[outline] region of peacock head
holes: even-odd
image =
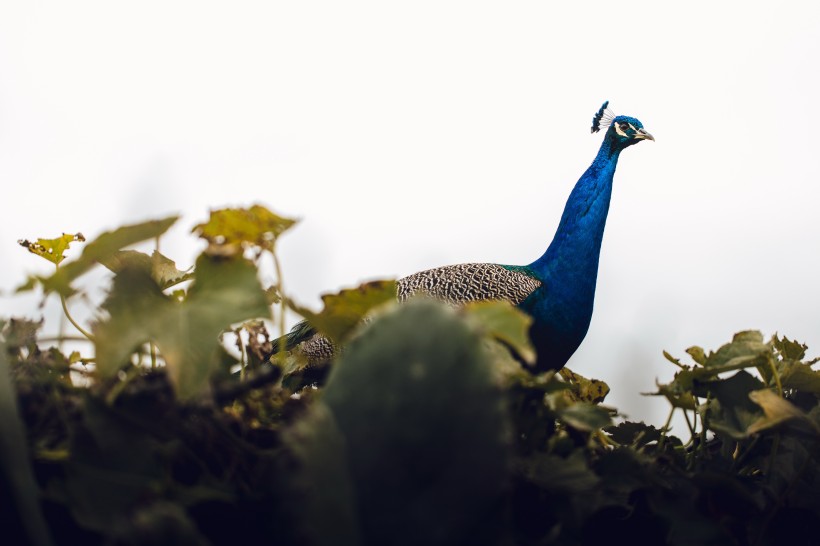
[[[637,118],[626,116],[616,116],[612,111],[608,109],[608,101],[606,101],[594,116],[591,132],[594,133],[607,128],[605,139],[609,140],[616,146],[622,149],[637,143],[643,140],[650,140],[654,141],[654,137],[644,129],[642,124]]]

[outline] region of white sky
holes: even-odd
[[[818,224],[820,3],[689,2],[679,9],[662,2],[472,2],[311,1],[287,2],[5,2],[0,9],[0,245],[3,314],[36,314],[36,298],[9,295],[28,273],[49,271],[46,265],[17,246],[16,240],[80,231],[89,237],[122,224],[183,213],[178,226],[163,243],[163,251],[187,267],[202,246],[186,233],[213,208],[261,203],[302,221],[281,243],[287,289],[299,301],[318,306],[318,294],[369,279],[401,276],[429,267],[471,261],[525,264],[540,256],[551,239],[570,189],[595,156],[602,137],[588,134],[592,115],[606,98],[616,113],[637,116],[658,140],[633,147],[621,155],[602,255],[595,314],[587,339],[570,364],[575,371],[607,380],[615,391],[607,401],[631,415],[661,425],[666,401],[638,396],[675,372],[659,355],[664,348],[679,356],[692,343],[715,349],[739,330],[753,328],[798,338],[820,353]]]

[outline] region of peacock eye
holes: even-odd
[[[625,132],[629,129],[629,125],[625,123],[623,123],[619,125],[620,129]]]

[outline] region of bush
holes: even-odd
[[[163,235],[175,218],[129,226],[99,236],[76,260],[63,264],[68,247],[85,239],[79,234],[21,244],[56,265],[51,277],[31,277],[22,289],[39,288],[60,298],[69,317],[94,350],[93,358],[38,342],[39,322],[4,320],[0,361],[0,499],[6,543],[35,544],[597,544],[603,541],[682,544],[813,544],[820,521],[820,375],[805,358],[806,346],[782,336],[766,341],[759,332],[743,331],[713,353],[692,346],[687,363],[664,353],[678,372],[654,394],[668,398],[671,412],[684,412],[690,437],[677,439],[664,427],[619,420],[617,410],[603,405],[609,387],[566,370],[534,374],[528,368],[535,355],[526,337],[528,318],[503,302],[476,304],[455,310],[427,300],[395,305],[395,284],[386,280],[325,297],[325,310],[313,313],[288,301],[279,274],[275,286],[262,287],[256,273],[261,259],[272,259],[279,273],[275,241],[294,222],[257,207],[212,212],[210,221],[193,229],[209,243],[191,271],[180,271],[168,257],[122,249]],[[343,350],[324,367],[304,360],[297,352],[272,351],[270,324],[282,331],[285,306],[298,310]],[[113,271],[112,285],[94,326],[85,328],[69,316],[80,276],[99,263]]]

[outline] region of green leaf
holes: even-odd
[[[302,504],[297,513],[303,533],[311,538],[309,543],[319,546],[332,546],[340,544],[361,544],[356,502],[352,502],[355,497],[355,488],[350,475],[346,440],[327,406],[320,402],[312,406],[308,413],[282,434],[282,441],[296,461],[296,470],[291,474],[294,487]]]
[[[562,409],[557,412],[561,420],[568,425],[578,430],[590,432],[612,425],[612,421],[608,411],[601,407],[582,402],[579,402]]]
[[[701,365],[705,365],[707,361],[706,355],[704,351],[701,347],[697,346],[693,346],[685,350],[692,358],[695,362]]]
[[[220,333],[232,324],[255,318],[268,318],[270,314],[264,291],[260,285],[254,265],[245,259],[222,260],[212,258],[202,254],[196,264],[196,278],[189,291],[187,299],[175,308],[175,312],[166,318],[166,322],[157,337],[157,342],[167,363],[171,380],[181,398],[188,399],[203,392],[208,386],[210,375],[219,367],[218,350]]]
[[[725,433],[736,439],[741,439],[748,436],[748,428],[761,414],[760,409],[748,398],[751,392],[764,388],[763,383],[743,369],[730,378],[696,383],[694,394],[702,397],[711,399],[708,405],[708,423],[711,429]]]
[[[118,520],[138,506],[140,500],[144,499],[163,485],[164,469],[158,452],[159,441],[148,427],[143,426],[117,408],[112,408],[96,397],[88,397],[82,407],[82,419],[71,439],[71,457],[65,465],[66,478],[63,486],[68,500],[67,504],[75,519],[80,525],[102,532],[110,532],[116,530],[120,524]]]
[[[658,442],[661,438],[661,431],[653,426],[640,422],[634,422],[626,421],[615,426],[609,426],[604,429],[612,438],[616,442],[622,445],[632,445],[638,448],[653,442]]]
[[[820,371],[813,370],[810,365],[799,362],[793,362],[785,365],[780,377],[782,386],[786,390],[794,389],[793,390],[820,395]]]
[[[681,368],[688,368],[688,366],[681,363],[680,359],[677,358],[673,356],[665,350],[664,351],[663,349],[662,354],[666,360],[677,366]]]
[[[796,341],[790,340],[785,336],[782,339],[775,335],[772,340],[775,348],[783,359],[802,360],[806,354],[807,346]]]
[[[101,307],[108,313],[109,318],[96,324],[93,329],[94,333],[96,356],[96,373],[103,378],[113,377],[129,359],[136,348],[149,341],[156,341],[158,332],[163,328],[168,316],[175,312],[174,302],[164,294],[146,269],[132,266],[121,269],[114,277],[109,295]]]
[[[191,267],[185,271],[177,269],[175,262],[155,250],[151,256],[135,250],[121,250],[108,257],[100,260],[101,265],[116,273],[127,267],[134,267],[141,268],[150,273],[152,277],[163,290],[180,283],[193,279],[194,275]]]
[[[194,227],[191,231],[210,243],[209,252],[222,255],[229,255],[238,253],[248,246],[254,246],[271,251],[278,237],[295,224],[295,220],[277,215],[261,205],[254,205],[249,208],[232,209],[228,208],[211,211],[209,220]]]
[[[521,469],[528,480],[541,488],[551,492],[568,492],[579,494],[592,492],[600,483],[600,479],[589,467],[582,450],[575,450],[569,457],[565,458],[556,455],[538,454],[520,463]]]
[[[333,367],[322,400],[330,409],[345,440],[348,463],[357,496],[350,502],[359,509],[359,522],[365,544],[499,544],[486,533],[496,530],[504,516],[503,506],[509,462],[509,436],[505,399],[497,386],[479,335],[453,310],[430,300],[419,300],[395,307],[373,320],[350,342]]]
[[[485,334],[499,341],[510,348],[528,364],[533,365],[536,360],[536,353],[529,336],[529,329],[532,322],[531,317],[505,301],[480,301],[467,304],[463,308],[469,319]]]
[[[769,345],[763,342],[763,335],[758,331],[745,331],[735,334],[731,343],[723,345],[715,352],[709,355],[703,365],[708,368],[723,367],[754,367],[771,354],[771,349]]]
[[[687,369],[683,369],[675,374],[673,381],[667,384],[662,384],[656,381],[658,391],[654,393],[644,393],[645,395],[666,397],[672,406],[688,410],[695,410],[697,406],[697,402],[691,392],[695,378],[694,371]]]
[[[32,253],[37,255],[56,265],[62,262],[65,257],[64,253],[69,247],[71,242],[84,242],[85,239],[82,233],[70,234],[63,233],[61,237],[50,239],[39,239],[35,242],[20,239],[17,243],[24,247]]]
[[[558,371],[561,377],[571,384],[574,399],[591,403],[596,404],[603,402],[610,390],[609,386],[603,381],[595,379],[590,379],[574,372],[566,366]]]
[[[178,217],[174,216],[161,220],[151,221],[122,227],[110,232],[106,232],[87,245],[79,258],[62,266],[50,277],[36,277],[46,293],[55,292],[67,297],[74,293],[71,283],[98,263],[109,260],[120,250],[125,247],[150,239],[157,238],[171,227]],[[17,290],[33,288],[34,283],[30,282]]]
[[[370,311],[383,304],[396,301],[397,283],[392,280],[382,280],[365,283],[356,288],[342,290],[335,294],[326,294],[322,296],[324,307],[322,311],[315,313],[307,309],[291,303],[292,308],[307,319],[310,324],[322,333],[338,344],[342,344]]]
[[[97,369],[102,377],[111,377],[125,364],[136,347],[148,341],[154,341],[158,346],[167,366],[169,377],[178,395],[187,400],[208,390],[211,374],[219,368],[219,335],[232,324],[254,318],[268,317],[270,312],[253,263],[241,258],[227,260],[202,254],[196,263],[196,277],[184,302],[177,301],[163,294],[160,287],[143,267],[125,267],[115,277],[111,292],[103,307],[111,317],[95,328],[97,351]]]

